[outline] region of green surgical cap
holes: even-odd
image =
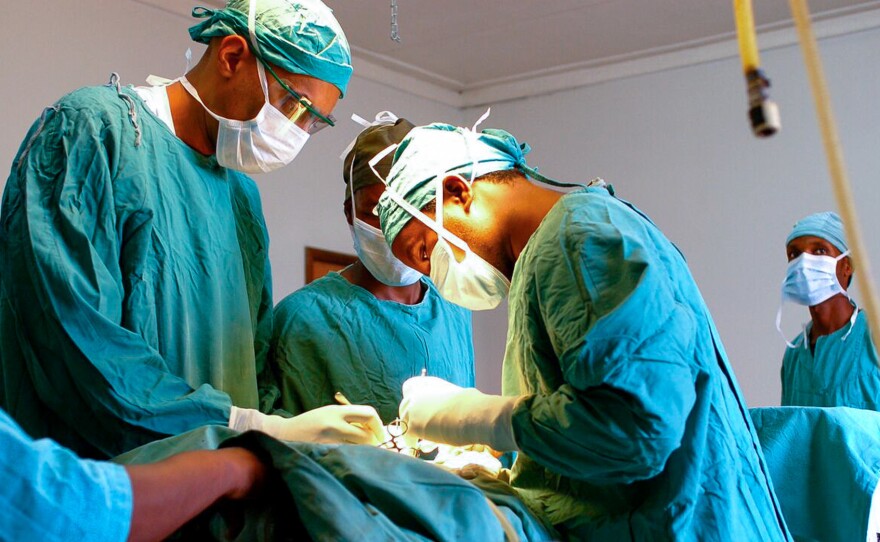
[[[842,252],[846,252],[848,248],[845,238],[842,221],[840,217],[834,212],[820,212],[806,217],[797,222],[788,236],[785,242],[786,245],[796,238],[806,236],[812,236],[821,238],[826,240]]]
[[[333,15],[332,10],[319,0],[252,0],[256,2],[255,33],[259,47],[258,55],[266,62],[284,69],[290,72],[314,77],[332,84],[344,95],[352,73],[350,48],[342,29]],[[248,26],[249,0],[229,0],[224,9],[216,10],[200,7],[194,8],[192,12],[194,17],[206,19],[189,29],[192,40],[208,44],[211,38],[237,34],[250,40]]]
[[[421,209],[436,198],[436,183],[432,182],[440,175],[457,174],[469,180],[498,171],[518,169],[528,176],[549,182],[526,164],[524,156],[531,150],[527,144],[521,144],[507,131],[495,129],[487,129],[478,133],[465,128],[457,127],[447,124],[436,123],[413,129],[396,150],[393,164],[388,179],[388,189],[393,190],[417,209]],[[380,224],[389,246],[412,216],[385,194],[380,200],[379,209]]]
[[[392,145],[400,143],[415,126],[406,119],[401,118],[387,123],[369,126],[358,135],[351,150],[344,159],[343,179],[346,184],[346,192],[345,199],[350,198],[352,193],[364,187],[384,182],[389,174],[393,159],[393,154],[389,154],[374,165],[379,177],[371,169],[369,162],[380,152]]]

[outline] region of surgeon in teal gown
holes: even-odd
[[[231,0],[228,8],[196,13],[206,19],[189,31],[194,39],[209,45],[203,57],[186,78],[201,102],[179,82],[149,89],[121,88],[115,73],[109,85],[79,89],[47,108],[31,128],[14,160],[3,197],[0,238],[0,404],[33,438],[49,437],[87,457],[109,457],[153,440],[208,424],[229,425],[237,429],[261,429],[280,438],[309,440],[322,424],[343,422],[337,410],[307,424],[262,415],[257,409],[272,402],[278,394],[263,377],[272,323],[272,297],[267,233],[257,185],[237,169],[251,171],[255,165],[281,166],[265,158],[279,149],[234,140],[215,116],[250,120],[264,107],[300,114],[284,130],[311,130],[317,123],[313,110],[328,114],[346,88],[351,72],[348,45],[329,9],[317,0],[292,3],[281,0],[262,0],[255,15],[259,48],[249,41],[247,0]],[[308,109],[267,72],[271,71],[312,98]],[[237,155],[263,158],[240,163],[229,161]]]
[[[375,407],[385,424],[397,417],[403,381],[424,371],[462,386],[474,386],[474,368],[471,311],[445,301],[426,277],[402,264],[392,254],[378,228],[378,217],[372,212],[384,190],[383,180],[391,166],[391,155],[377,162],[374,173],[368,162],[379,152],[402,139],[414,125],[384,111],[357,138],[343,165],[343,177],[346,183],[344,210],[354,239],[359,261],[339,273],[333,272],[315,281],[281,301],[276,308],[271,358],[278,373],[283,409],[295,414],[336,402],[335,393],[340,392],[350,401]]]
[[[871,338],[866,315],[857,306],[847,291],[851,283],[854,270],[840,217],[834,212],[822,212],[807,216],[796,223],[786,240],[786,251],[790,264],[783,291],[792,294],[786,297],[798,303],[798,297],[808,304],[811,319],[804,331],[795,338],[785,351],[781,370],[783,406],[809,406],[822,407],[843,406],[880,411],[880,368],[877,350]],[[803,253],[828,259],[828,272],[822,277],[813,276],[812,280],[798,280],[803,275],[797,271]]]
[[[478,442],[500,450],[520,450],[510,481],[533,507],[546,514],[565,536],[574,540],[785,540],[789,537],[749,415],[709,312],[681,254],[639,210],[619,198],[601,181],[566,195],[531,184],[526,177],[550,182],[525,162],[526,147],[502,130],[485,130],[480,133],[439,123],[414,129],[397,150],[387,189],[378,209],[384,234],[401,260],[431,276],[442,295],[472,308],[494,306],[509,292],[509,326],[503,373],[503,396],[493,396],[424,376],[406,381],[400,410],[413,435],[451,444]]]

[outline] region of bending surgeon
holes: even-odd
[[[380,230],[375,208],[385,188],[383,180],[391,167],[392,155],[385,156],[373,166],[382,177],[375,175],[369,164],[380,150],[400,142],[414,126],[408,121],[383,111],[358,137],[344,159],[343,176],[345,183],[344,213],[350,228],[358,261],[338,273],[330,273],[282,300],[276,308],[271,357],[279,377],[283,409],[294,414],[335,403],[334,395],[338,390],[355,403],[375,406],[385,424],[396,418],[404,381],[425,371],[461,386],[474,386],[474,374],[471,311],[445,301],[429,280],[394,257]]]
[[[877,351],[871,339],[865,314],[860,311],[847,291],[854,273],[840,217],[834,212],[821,212],[806,217],[796,223],[786,240],[786,250],[789,263],[782,289],[783,304],[786,300],[809,307],[811,321],[785,350],[781,372],[783,406],[812,406],[821,407],[844,406],[880,411],[880,374]],[[777,328],[781,330],[780,325],[782,306],[777,316]]]
[[[396,257],[432,278],[443,297],[473,309],[491,308],[509,295],[509,327],[503,370],[503,396],[488,395],[431,377],[415,377],[404,384],[400,413],[413,435],[448,444],[481,443],[500,451],[520,450],[511,474],[511,483],[534,508],[543,512],[569,540],[789,540],[748,413],[708,311],[680,252],[641,211],[616,197],[601,180],[566,195],[531,184],[527,177],[554,184],[525,163],[527,148],[503,130],[470,131],[441,123],[414,129],[397,149],[387,188],[378,205],[382,229]]]
[[[35,540],[48,541],[81,540],[92,542],[148,541],[165,539],[176,529],[220,499],[243,499],[258,493],[264,484],[267,469],[253,453],[242,448],[186,452],[157,463],[124,467],[116,464],[82,459],[49,439],[31,440],[4,411],[0,408],[0,471],[3,475],[0,496],[3,512],[0,516],[0,531],[4,540]]]
[[[331,122],[330,113],[345,90],[351,74],[349,44],[329,9],[318,0],[230,0],[225,9],[193,11],[204,20],[190,29],[192,39],[208,45],[203,57],[187,75],[166,86],[143,89],[122,88],[114,74],[110,85],[80,89],[61,98],[35,122],[15,158],[3,197],[0,229],[0,404],[33,438],[50,437],[86,457],[110,457],[148,442],[208,424],[260,430],[285,440],[372,442],[382,431],[374,409],[363,406],[334,406],[291,419],[260,412],[278,396],[264,378],[272,321],[272,297],[267,233],[256,184],[244,174],[273,170],[291,162],[312,133]]]

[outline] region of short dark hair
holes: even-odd
[[[525,178],[525,174],[521,170],[515,169],[500,170],[489,173],[476,178],[475,180],[483,181],[493,183],[510,183],[520,179]]]

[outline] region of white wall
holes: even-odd
[[[836,210],[800,50],[790,47],[762,53],[763,66],[772,79],[772,94],[781,107],[783,131],[768,141],[752,138],[746,116],[745,91],[737,58],[657,73],[495,106],[485,126],[505,128],[534,148],[527,160],[551,178],[582,182],[599,175],[616,186],[617,194],[641,207],[684,252],[717,324],[750,406],[778,404],[780,392],[779,371],[784,344],[773,326],[785,267],[784,240],[796,219],[819,210]],[[873,262],[874,284],[880,283],[880,101],[877,94],[880,87],[880,30],[823,40],[820,45],[863,230]],[[783,328],[792,337],[809,315],[802,307],[786,310]],[[478,117],[483,108],[465,111],[465,124]],[[496,318],[496,326],[504,325],[503,318]]]
[[[486,126],[504,127],[534,146],[529,162],[553,178],[584,181],[598,174],[616,185],[620,195],[641,206],[684,251],[717,322],[750,405],[776,404],[779,396],[778,370],[783,346],[772,326],[784,264],[782,243],[793,221],[810,212],[834,207],[799,50],[788,48],[763,53],[764,65],[774,82],[773,94],[782,108],[784,131],[771,141],[756,141],[748,132],[741,75],[734,59],[622,80],[541,97],[496,105]],[[119,71],[125,83],[139,84],[150,73],[172,77],[184,71],[184,51],[193,45],[186,32],[191,21],[130,0],[82,0],[75,2],[32,0],[4,5],[0,97],[5,129],[0,132],[0,189],[23,135],[39,112],[65,92],[84,85],[105,83],[110,71]],[[355,124],[345,122],[318,135],[287,170],[258,178],[271,237],[276,300],[302,285],[304,245],[350,251],[350,238],[341,216],[342,186],[338,154],[357,132]],[[880,169],[880,104],[877,99],[880,71],[875,67],[880,49],[880,30],[825,40],[821,44],[851,176],[876,270],[880,262],[880,195],[875,173]],[[356,76],[335,115],[345,120],[353,111],[365,116],[390,107],[415,122],[444,121],[469,125],[482,111],[459,111]],[[501,309],[474,317],[479,386],[497,391],[506,325],[506,313]],[[806,315],[803,310],[787,312],[786,329],[792,335]]]

